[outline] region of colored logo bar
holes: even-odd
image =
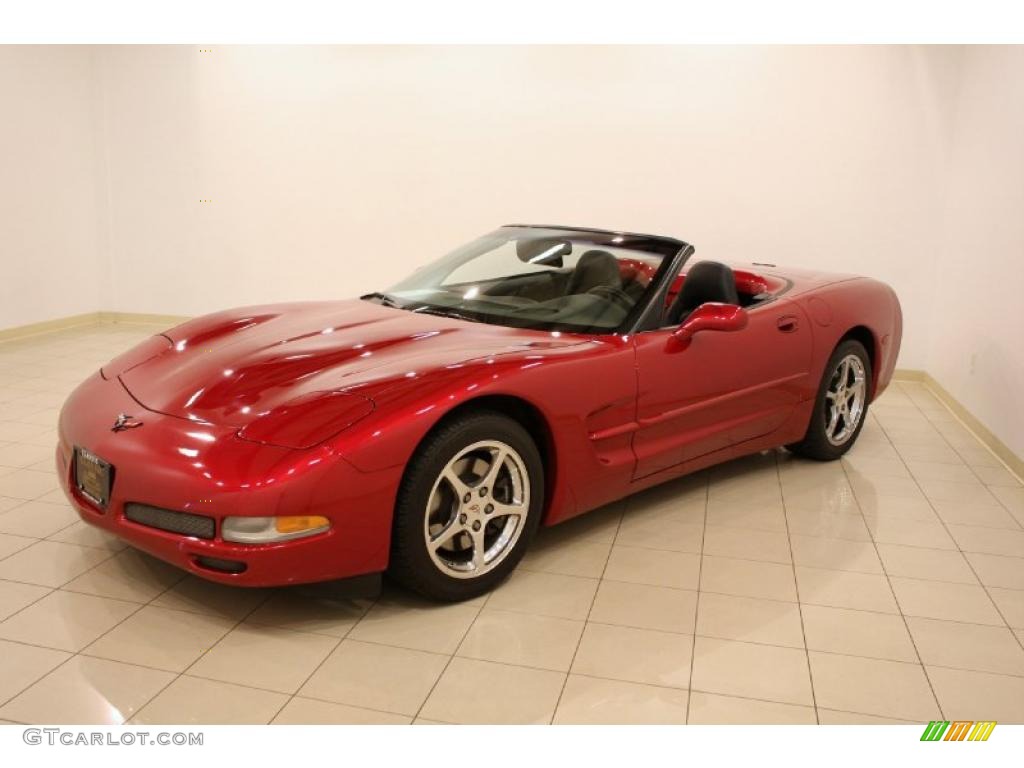
[[[926,727],[920,741],[987,741],[996,725],[996,721],[930,721]]]

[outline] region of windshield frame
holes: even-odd
[[[590,326],[481,312],[461,307],[457,308],[375,292],[359,297],[365,300],[381,299],[385,305],[403,310],[441,315],[446,312],[455,319],[497,326],[590,335],[619,335],[632,333],[658,323],[661,313],[650,311],[659,301],[664,302],[664,296],[673,279],[694,249],[689,244],[675,238],[610,230],[552,225],[508,224],[482,237],[499,235],[508,230],[549,230],[564,234],[567,239],[578,240],[596,248],[606,246],[645,253],[661,257],[661,262],[646,288],[619,324],[614,327]],[[396,287],[413,277],[413,273],[397,283]]]

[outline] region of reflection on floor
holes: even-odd
[[[1024,723],[1024,487],[920,385],[897,383],[874,406],[858,445],[843,462],[821,464],[797,460],[782,451],[759,455],[675,482],[543,533],[518,572],[490,597],[462,605],[430,605],[394,589],[372,604],[297,596],[281,590],[239,591],[199,582],[80,523],[56,486],[52,465],[56,412],[71,387],[116,353],[154,331],[145,327],[97,326],[0,344],[0,720],[26,723],[429,722],[856,723],[972,719]]]

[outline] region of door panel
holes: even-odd
[[[635,477],[641,477],[774,431],[786,421],[806,391],[811,353],[811,333],[806,317],[793,302],[777,300],[750,310],[748,327],[736,332],[705,331],[695,335],[686,350],[668,353],[666,344],[674,328],[641,333],[636,336],[638,378],[637,429],[633,443],[638,462]]]

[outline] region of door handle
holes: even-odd
[[[796,331],[799,326],[798,318],[794,315],[786,315],[778,318],[777,321],[777,327],[780,332],[789,333]]]

